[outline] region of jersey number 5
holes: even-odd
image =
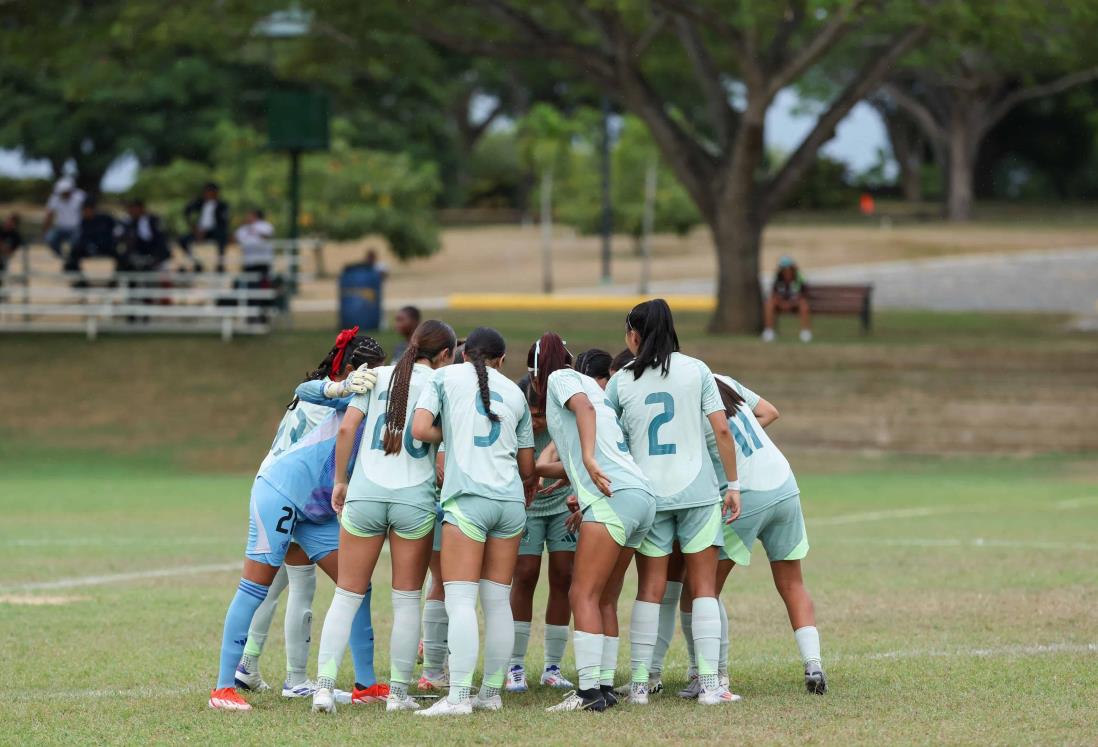
[[[663,411],[654,416],[650,422],[648,428],[649,455],[672,455],[677,453],[677,446],[673,443],[660,444],[658,434],[659,429],[673,419],[675,412],[674,400],[671,394],[664,392],[655,392],[648,395],[645,400],[646,405],[662,405]]]
[[[489,433],[485,436],[474,436],[473,442],[476,447],[489,447],[497,441],[500,435],[501,429],[501,425],[499,421],[489,421],[490,425]],[[478,395],[476,399],[476,406],[477,412],[487,418],[488,414],[484,406],[482,399]],[[489,391],[489,399],[494,402],[503,403],[503,397],[494,391]]]

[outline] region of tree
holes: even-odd
[[[886,95],[877,94],[868,98],[868,103],[876,110],[884,125],[898,170],[899,187],[904,199],[910,202],[921,202],[924,196],[923,183],[923,169],[929,154],[939,163],[944,163],[945,157],[937,143],[928,142],[918,124],[909,114]]]
[[[935,16],[934,41],[895,72],[881,89],[884,96],[916,122],[926,138],[944,154],[947,167],[947,217],[960,222],[971,218],[974,193],[974,172],[982,143],[994,126],[1021,103],[1062,92],[1098,77],[1098,54],[1094,52],[1093,37],[1098,27],[1098,6],[1088,0],[1061,0],[1051,3],[1040,0],[1014,0],[991,3],[951,3]]]
[[[761,328],[761,295],[758,277],[761,237],[764,226],[811,165],[820,146],[831,138],[837,125],[858,101],[874,90],[897,61],[924,39],[926,28],[895,10],[903,4],[891,2],[892,13],[885,17],[878,4],[864,0],[760,2],[669,0],[573,0],[557,3],[510,0],[471,0],[465,3],[417,3],[411,22],[417,32],[438,44],[464,53],[511,60],[545,59],[568,64],[574,77],[596,86],[645,123],[667,163],[690,196],[712,233],[718,261],[717,307],[709,327],[714,332],[754,332]],[[810,132],[773,176],[763,174],[765,114],[778,92],[794,84],[840,44],[857,41],[862,65],[846,74],[841,91],[824,109]]]

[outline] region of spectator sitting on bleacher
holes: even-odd
[[[274,234],[274,227],[265,219],[263,211],[258,209],[251,209],[246,214],[244,223],[236,230],[234,238],[241,248],[243,272],[257,274],[266,280],[270,273],[274,258],[274,247],[272,241]]]
[[[25,245],[24,240],[20,232],[20,217],[18,213],[11,213],[0,226],[0,287],[3,287],[4,275],[9,259],[17,250]]]
[[[73,243],[64,266],[65,272],[82,272],[82,260],[91,257],[108,257],[115,260],[117,269],[119,257],[117,250],[118,238],[116,220],[110,215],[98,209],[97,201],[89,196],[82,205],[82,217],[78,238]],[[82,279],[76,282],[82,284]]]
[[[800,340],[806,343],[812,340],[810,308],[806,296],[806,285],[797,265],[791,257],[784,256],[780,259],[770,295],[764,305],[764,330],[762,334],[762,341],[769,342],[774,341],[776,318],[780,312],[797,312],[800,319]]]
[[[219,198],[219,186],[213,182],[208,182],[203,188],[202,194],[187,204],[184,209],[184,217],[191,231],[179,239],[180,245],[192,260],[195,272],[201,272],[204,268],[195,255],[193,246],[195,242],[210,241],[216,243],[218,254],[216,272],[224,272],[224,256],[229,234],[229,205]]]
[[[74,180],[69,176],[64,176],[57,181],[46,206],[46,213],[43,228],[46,243],[61,260],[65,258],[63,247],[66,242],[71,246],[77,239],[81,221],[81,208],[86,196],[82,190],[76,188]]]
[[[125,252],[119,256],[118,265],[120,270],[140,272],[161,270],[170,258],[170,250],[166,236],[161,227],[158,216],[147,211],[143,200],[137,199],[131,201],[127,207],[127,218],[122,222],[118,231]]]

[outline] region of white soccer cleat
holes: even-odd
[[[411,711],[418,711],[421,707],[414,699],[406,695],[402,697],[390,693],[386,701],[386,712]]]
[[[649,703],[647,683],[632,683],[630,687],[630,691],[626,699],[629,704],[645,706]]]
[[[507,692],[514,693],[520,693],[527,692],[529,688],[524,668],[519,665],[514,665],[507,671],[507,680],[504,688]]]
[[[763,330],[761,337],[762,341],[767,343],[775,341],[776,336],[774,330],[768,328]]]
[[[500,695],[495,695],[491,697],[482,699],[478,693],[472,700],[472,706],[473,710],[484,711],[499,711],[503,709],[503,703]]]
[[[229,687],[212,690],[208,703],[209,707],[216,710],[235,711],[251,711],[251,706],[237,692],[235,688]]]
[[[663,689],[662,679],[658,676],[649,678],[647,686],[649,695],[656,695],[662,693]],[[631,692],[632,684],[628,682],[614,690],[614,694],[623,698],[628,698]]]
[[[262,692],[269,691],[271,688],[263,679],[258,669],[253,672],[247,670],[242,660],[238,665],[234,674],[234,677],[237,687],[254,692]]]
[[[313,695],[312,707],[311,709],[313,713],[323,713],[334,714],[336,711],[336,702],[332,691],[327,688],[318,688]]]
[[[588,691],[590,697],[586,698],[580,695],[577,691],[573,690],[567,694],[562,702],[556,705],[546,708],[546,712],[561,712],[583,710],[590,710],[600,712],[606,710],[606,704],[602,699],[594,695],[595,691]]]
[[[718,705],[741,701],[742,697],[729,691],[726,687],[719,687],[714,690],[707,690],[703,688],[697,698],[697,702],[702,705]]]
[[[284,682],[282,688],[282,697],[287,698],[301,698],[310,697],[316,694],[319,688],[317,682],[313,680],[307,680],[292,686],[287,682]]]
[[[458,703],[451,703],[448,698],[442,698],[429,708],[417,710],[413,714],[417,716],[430,717],[454,716],[471,715],[473,711],[473,698],[467,698]]]
[[[678,692],[678,697],[685,699],[696,699],[701,693],[703,688],[701,684],[700,679],[697,675],[692,675],[687,687]]]
[[[799,338],[802,343],[810,343],[813,338],[813,334],[811,330],[800,330]]]
[[[543,671],[539,682],[543,686],[547,686],[558,689],[574,689],[574,684],[565,678],[559,666],[553,665]]]

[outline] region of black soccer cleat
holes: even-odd
[[[806,666],[805,671],[804,679],[806,691],[811,694],[823,695],[828,691],[826,676],[821,667],[817,664],[813,662]]]

